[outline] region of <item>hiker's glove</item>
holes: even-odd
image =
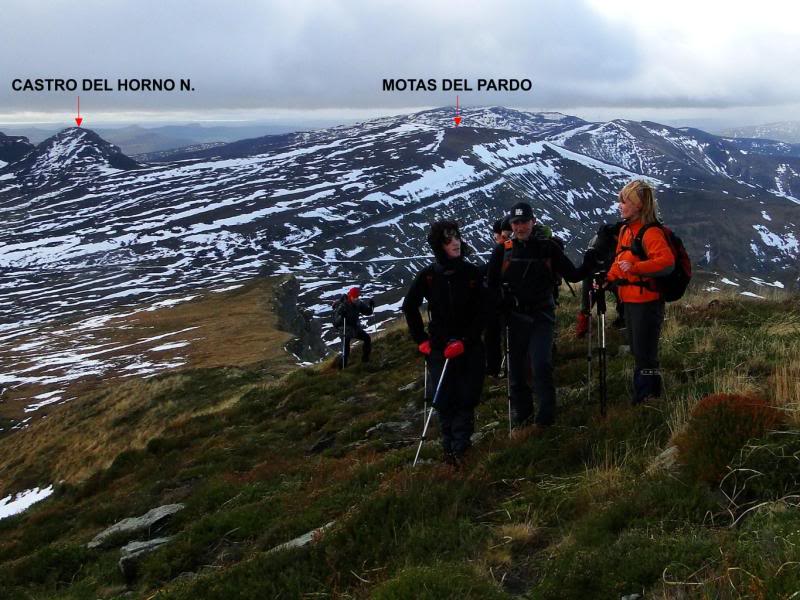
[[[375,304],[374,299],[371,299],[367,302],[369,302],[369,305],[370,309],[374,309]]]
[[[464,346],[463,341],[459,340],[454,340],[447,343],[444,352],[444,357],[447,359],[452,359],[457,357],[464,353]]]
[[[431,351],[431,345],[430,340],[425,340],[425,341],[419,344],[418,347],[419,351],[423,354],[427,356],[430,355]]]

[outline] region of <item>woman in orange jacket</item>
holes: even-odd
[[[657,226],[646,227],[643,237],[637,239],[637,235],[643,227],[658,223],[658,208],[653,187],[645,180],[632,180],[619,193],[619,210],[625,223],[620,233],[615,260],[608,273],[607,281],[618,286],[620,301],[624,303],[624,312],[628,341],[635,360],[633,404],[638,404],[650,398],[660,397],[661,391],[661,375],[659,370],[658,345],[664,314],[665,303],[657,288],[655,278],[667,275],[676,267],[673,253],[662,228]]]

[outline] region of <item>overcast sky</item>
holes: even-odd
[[[215,119],[248,120],[357,119],[455,103],[455,92],[381,92],[382,78],[468,78],[474,85],[478,78],[528,78],[534,82],[531,93],[460,92],[463,105],[501,105],[530,110],[555,110],[592,119],[629,118],[668,121],[712,118],[745,125],[800,118],[800,3],[792,1],[628,0],[504,0],[451,2],[446,0],[250,0],[225,2],[200,0],[85,0],[79,3],[56,0],[6,0],[0,12],[0,123],[51,121],[69,123],[75,114],[76,92],[13,92],[12,81],[17,78],[131,78],[191,78],[195,92],[129,93],[81,92],[81,111],[89,127],[113,121],[146,122]]]

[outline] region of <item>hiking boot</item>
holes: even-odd
[[[456,456],[451,452],[443,452],[442,462],[448,465],[453,467],[457,467]]]
[[[577,318],[575,330],[575,335],[579,338],[584,338],[588,331],[590,315],[587,314],[582,311],[579,311]]]

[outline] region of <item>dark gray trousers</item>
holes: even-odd
[[[538,405],[535,423],[544,426],[550,426],[555,421],[556,399],[553,371],[552,347],[554,338],[555,318],[554,309],[546,309],[530,315],[512,312],[509,318],[509,342],[510,358],[509,363],[511,398],[511,417],[513,426],[522,426],[531,419],[534,411],[533,399],[535,394]],[[527,379],[529,371],[533,376],[533,390]]]
[[[480,400],[484,376],[485,359],[482,343],[468,343],[464,354],[450,361],[447,372],[444,377],[441,390],[435,405],[439,419],[443,452],[448,454],[463,455],[471,445],[471,437],[474,432],[474,410]],[[433,350],[427,359],[429,369],[427,397],[433,400],[445,363],[441,350]]]
[[[634,378],[634,391],[632,399],[632,404],[638,404],[650,397],[659,397],[661,393],[661,378],[658,354],[658,347],[661,329],[664,317],[665,305],[663,301],[654,301],[642,303],[626,303],[624,312],[627,331],[627,337],[635,361]]]
[[[348,331],[345,337],[343,362],[345,366],[349,364],[350,348],[352,339],[356,339],[362,341],[363,345],[362,352],[362,362],[368,362],[371,352],[371,338],[364,329],[360,328]]]

